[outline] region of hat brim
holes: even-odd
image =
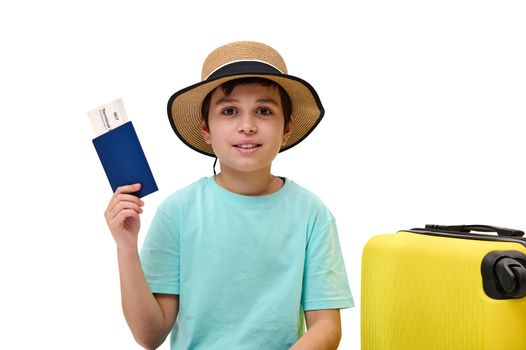
[[[285,145],[281,147],[280,152],[290,149],[305,139],[315,128],[324,116],[324,109],[316,92],[310,84],[300,78],[285,74],[261,73],[228,74],[214,79],[206,80],[190,86],[173,94],[168,101],[168,117],[173,130],[180,139],[189,147],[198,152],[212,157],[216,157],[212,148],[203,138],[200,127],[202,118],[201,113],[202,104],[206,96],[217,87],[228,81],[240,78],[257,77],[271,80],[280,85],[288,94],[292,102],[291,127],[291,134]]]

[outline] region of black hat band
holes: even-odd
[[[220,77],[232,75],[237,74],[275,74],[282,75],[283,73],[273,66],[259,61],[237,61],[223,66],[215,71],[206,78],[206,81],[213,80]]]

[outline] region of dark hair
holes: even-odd
[[[280,96],[282,109],[284,117],[284,127],[286,129],[290,122],[292,111],[292,103],[290,98],[286,91],[277,83],[268,79],[257,77],[249,77],[245,78],[240,78],[228,81],[217,87],[208,94],[203,101],[201,108],[201,112],[202,118],[208,129],[208,117],[211,97],[216,89],[221,88],[226,96],[230,95],[234,88],[240,85],[251,85],[255,84],[267,87],[274,87],[278,89]]]

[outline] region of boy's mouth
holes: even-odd
[[[244,149],[249,149],[256,148],[261,146],[261,144],[249,143],[245,143],[241,144],[238,144],[234,145],[234,147]]]

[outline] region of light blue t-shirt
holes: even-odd
[[[279,191],[266,196],[243,196],[228,191],[219,186],[213,177],[206,177],[170,195],[159,207],[143,244],[141,252],[142,268],[153,293],[179,294],[179,311],[171,336],[171,348],[185,350],[251,350],[258,349],[285,350],[294,344],[304,331],[303,310],[338,309],[352,307],[353,303],[341,252],[334,218],[318,197],[288,179]]]

